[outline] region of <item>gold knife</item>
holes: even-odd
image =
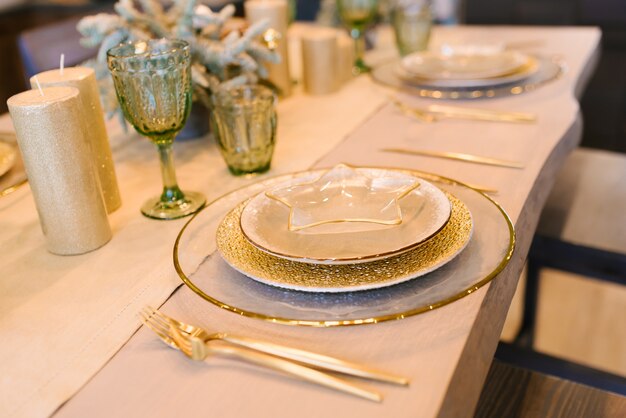
[[[425,156],[455,160],[479,164],[519,169],[523,169],[525,167],[521,163],[513,161],[502,160],[493,158],[453,152],[430,151],[424,150],[414,150],[394,148],[385,148],[380,151],[386,152],[412,155]]]

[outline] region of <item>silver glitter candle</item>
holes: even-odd
[[[7,102],[16,132],[25,167],[49,251],[56,254],[69,255],[85,253],[100,247],[111,239],[111,231],[98,177],[85,136],[86,125],[81,118],[82,113],[78,89],[71,87],[52,87],[41,90],[30,90],[11,97]]]
[[[302,35],[302,62],[304,86],[307,93],[315,95],[332,93],[337,90],[339,86],[338,57],[338,44],[337,35],[338,31],[328,28],[315,28],[308,29]]]
[[[81,107],[82,113],[88,129],[86,137],[90,145],[92,156],[96,164],[107,212],[111,213],[121,206],[121,200],[111,151],[104,121],[103,111],[101,105],[94,69],[83,67],[69,67],[62,70],[58,69],[44,72],[36,75],[41,87],[63,86],[74,87],[78,89],[80,93]],[[33,89],[37,87],[33,76],[30,81]]]

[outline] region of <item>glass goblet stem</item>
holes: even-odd
[[[356,75],[370,71],[370,69],[365,63],[363,58],[365,50],[365,40],[363,34],[363,29],[358,27],[353,27],[350,31],[351,36],[354,41],[355,49],[355,60],[354,64],[353,73]]]
[[[184,199],[184,195],[178,186],[175,171],[173,160],[172,145],[172,141],[168,141],[165,143],[157,145],[159,151],[163,184],[163,191],[161,195],[161,202],[174,202]]]

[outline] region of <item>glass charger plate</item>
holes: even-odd
[[[308,326],[334,326],[368,324],[411,316],[443,306],[470,294],[490,281],[506,266],[513,252],[515,237],[513,225],[504,210],[489,197],[454,180],[419,171],[403,170],[408,173],[427,179],[461,200],[471,212],[474,228],[471,240],[463,252],[443,267],[420,278],[380,289],[332,294],[303,292],[275,287],[257,282],[229,267],[216,250],[215,238],[217,229],[225,215],[241,202],[303,172],[280,176],[258,182],[228,194],[211,203],[189,220],[178,235],[174,248],[174,264],[177,272],[185,284],[203,299],[219,307],[240,315],[284,324]]]
[[[450,201],[440,189],[422,179],[409,176],[418,185],[397,201],[401,222],[396,225],[365,223],[332,223],[294,232],[289,230],[290,210],[284,204],[261,193],[250,200],[241,214],[241,229],[245,238],[260,250],[282,258],[309,263],[332,264],[349,264],[372,261],[410,250],[439,232],[450,219]],[[341,198],[329,198],[327,207],[329,211],[342,205],[346,206],[346,214],[353,207],[368,207],[368,197],[374,193],[364,191],[360,193],[353,187],[340,193]],[[393,178],[390,174],[402,174],[391,170],[361,169],[353,170],[355,174],[366,175],[370,178],[381,179],[386,183]],[[391,207],[389,197],[377,202],[372,198],[371,213],[373,218],[380,207]],[[314,175],[299,177],[292,182],[287,182],[283,187],[293,184],[315,184],[306,182],[318,178]],[[316,200],[312,195],[306,194],[308,202]],[[325,195],[320,194],[316,201],[326,200]],[[328,189],[328,184],[324,183],[323,188]],[[342,202],[343,198],[349,202]]]
[[[533,90],[547,83],[557,79],[565,72],[565,63],[555,59],[546,57],[538,57],[539,64],[538,69],[526,78],[511,82],[486,86],[476,86],[436,87],[428,85],[416,85],[413,81],[407,82],[398,75],[397,70],[400,64],[398,60],[390,61],[375,68],[371,73],[373,80],[381,84],[423,97],[441,99],[473,99],[499,97],[519,94]]]

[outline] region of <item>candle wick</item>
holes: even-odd
[[[41,95],[42,96],[44,96],[44,93],[42,89],[39,81],[37,77],[38,76],[34,76],[34,81],[35,79],[36,84]]]
[[[64,63],[65,55],[63,54],[61,54],[60,59],[60,75],[63,75],[64,69]]]

